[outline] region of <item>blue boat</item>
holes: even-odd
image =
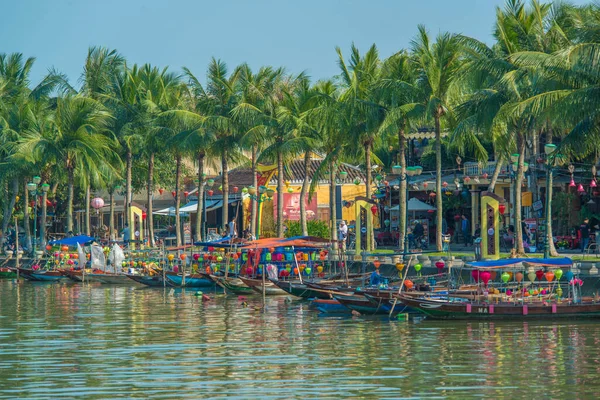
[[[334,299],[314,299],[311,303],[310,308],[316,308],[319,312],[327,314],[345,314],[350,312],[350,310],[338,301]]]
[[[216,284],[212,280],[202,275],[198,274],[194,274],[185,276],[185,283],[184,287],[193,288],[201,288],[212,287]],[[172,286],[182,287],[183,280],[182,275],[165,275],[168,281]]]

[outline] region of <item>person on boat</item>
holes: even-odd
[[[378,286],[381,282],[381,276],[378,268],[373,271],[373,272],[370,277],[370,286]]]

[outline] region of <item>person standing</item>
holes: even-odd
[[[125,243],[129,243],[131,236],[129,225],[126,223],[124,228],[122,231],[123,240]]]
[[[342,242],[342,247],[345,248],[348,232],[348,227],[343,219],[340,223],[338,230],[338,240]]]
[[[237,237],[237,234],[235,217],[233,217],[229,223],[228,225],[229,227],[229,234],[230,238],[234,238]]]
[[[465,214],[462,215],[461,227],[461,231],[463,235],[464,239],[464,242],[465,246],[468,245],[470,236],[469,233],[469,221]]]
[[[589,219],[585,218],[583,222],[580,226],[581,240],[581,247],[582,253],[584,252],[587,247],[589,243],[590,229],[589,223]]]

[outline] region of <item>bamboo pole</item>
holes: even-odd
[[[20,268],[19,257],[19,240],[18,223],[18,219],[19,218],[15,217],[15,251],[14,253],[16,258],[16,262],[17,276],[17,280],[19,280],[20,275],[19,266]]]
[[[404,283],[406,279],[410,265],[412,261],[413,255],[411,255],[407,264],[403,279],[401,283],[399,288],[398,295],[400,295],[402,291]],[[392,315],[394,310],[397,303],[398,298],[396,297],[393,304],[389,314],[390,319]]]

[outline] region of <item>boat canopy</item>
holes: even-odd
[[[81,236],[76,236],[53,241],[49,242],[49,244],[54,245],[58,245],[77,246],[78,244],[82,245],[86,243],[94,241],[95,239],[94,237],[83,235],[79,235]]]
[[[561,258],[551,258],[547,259],[541,258],[518,258],[494,260],[472,262],[468,263],[468,266],[478,269],[487,268],[499,268],[506,267],[521,263],[525,263],[542,266],[553,266],[557,267],[566,266],[571,266],[573,263],[572,259],[566,257]]]

